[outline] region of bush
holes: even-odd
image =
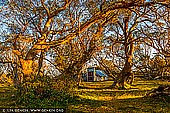
[[[16,96],[17,104],[19,104],[28,108],[41,108],[60,107],[65,108],[68,106],[69,102],[73,101],[73,95],[71,91],[72,91],[75,82],[69,78],[63,77],[60,78],[54,81],[54,80],[47,76],[43,76],[45,77],[39,77],[35,80],[27,81],[22,84],[21,83],[21,88],[18,89]]]

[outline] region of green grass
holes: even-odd
[[[16,109],[17,106],[14,97],[13,99],[14,94],[14,90],[15,91],[13,87],[11,86],[1,85],[0,88],[0,108],[14,108],[15,107]]]
[[[170,84],[170,82],[163,81],[149,80],[145,80],[135,79],[135,81],[132,86],[128,87],[130,88],[126,90],[108,89],[108,88],[112,83],[112,81],[98,82],[82,82],[81,84],[81,88],[79,89],[75,89],[74,92],[75,96],[78,96],[78,98],[70,100],[67,108],[67,112],[78,113],[130,113],[170,113],[170,98],[168,97],[146,97],[146,93],[157,87],[161,84]],[[15,104],[15,100],[12,96],[14,93],[14,88],[11,86],[1,86],[0,89],[0,108],[19,107],[25,107],[27,106],[17,105]]]
[[[165,81],[145,80],[136,79],[132,86],[131,85],[129,89],[125,90],[105,89],[112,84],[112,81],[98,82],[85,82],[81,84],[81,89],[77,90],[77,95],[79,95],[80,99],[79,104],[73,104],[69,106],[69,109],[73,112],[88,112],[86,113],[92,112],[97,113],[95,112],[104,113],[146,113],[144,112],[151,113],[170,113],[170,104],[169,106],[170,101],[169,97],[156,97],[154,98],[146,97],[146,93],[157,87],[161,84],[170,84],[170,83]],[[104,88],[104,89],[101,89],[101,87]]]

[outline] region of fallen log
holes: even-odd
[[[146,96],[151,96],[164,95],[170,96],[170,85],[159,85],[158,88],[153,89],[152,91],[146,94]]]

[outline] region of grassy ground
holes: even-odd
[[[98,82],[84,82],[80,84],[82,88],[78,89],[75,90],[75,94],[79,97],[77,100],[73,100],[69,105],[67,109],[67,112],[78,113],[98,113],[96,112],[103,113],[146,113],[170,113],[170,99],[166,97],[156,97],[152,98],[148,97],[145,97],[146,94],[154,88],[158,87],[159,84],[170,84],[170,82],[163,81],[149,80],[142,80],[136,79],[132,86],[128,87],[130,88],[126,90],[120,90],[110,89],[106,88],[109,87],[112,83],[112,81]],[[12,96],[14,90],[12,86],[4,86],[0,85],[0,108],[3,108],[16,107],[15,102],[15,101]]]
[[[146,113],[170,113],[170,100],[165,97],[156,97],[154,98],[146,97],[146,94],[154,88],[158,87],[158,85],[163,84],[170,84],[169,82],[164,81],[146,80],[142,80],[136,79],[132,86],[127,90],[123,90],[105,89],[106,88],[112,84],[112,81],[100,82],[90,82],[82,83],[82,89],[77,90],[77,94],[79,95],[80,99],[80,101],[76,104],[70,105],[69,108],[73,112],[83,112],[90,113],[88,112],[97,113],[95,112],[104,113]],[[84,87],[86,88],[84,90],[83,86]]]
[[[17,106],[15,104],[15,100],[13,98],[14,91],[14,87],[13,86],[3,85],[5,84],[0,84],[0,108],[9,108]]]

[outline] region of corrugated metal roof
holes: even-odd
[[[96,74],[100,76],[107,76],[107,74],[106,74],[101,70],[96,70]]]

